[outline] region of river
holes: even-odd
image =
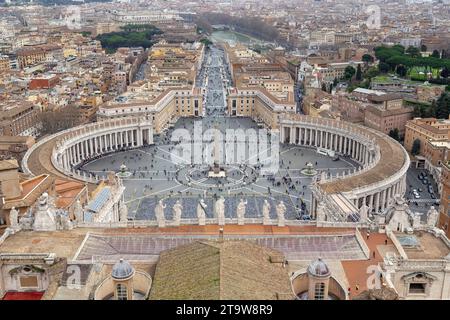
[[[211,33],[210,39],[214,42],[223,42],[223,41],[227,42],[231,44],[234,44],[238,42],[248,46],[251,45],[261,45],[267,44],[267,43],[261,40],[239,33],[232,31],[215,31]]]

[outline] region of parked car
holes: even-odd
[[[414,195],[415,199],[420,199],[420,195],[416,194]]]

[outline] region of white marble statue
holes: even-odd
[[[73,229],[73,225],[71,221],[70,220],[68,213],[63,209],[57,209],[56,212],[57,229],[60,230],[69,230]]]
[[[26,213],[26,214],[19,218],[19,223],[22,230],[31,230],[33,229],[34,219],[34,215],[32,212],[32,208],[30,208]]]
[[[9,217],[10,223],[10,227],[14,229],[15,229],[19,227],[18,218],[18,211],[14,208],[16,207],[12,207],[10,211]]]
[[[281,200],[279,204],[277,205],[276,210],[278,218],[278,226],[282,227],[285,226],[285,218],[286,206],[285,206],[283,201]]]
[[[128,221],[128,209],[126,205],[122,200],[119,205],[119,218],[120,222],[124,222]]]
[[[156,219],[158,223],[158,227],[163,228],[161,227],[165,227],[165,219],[164,210],[166,207],[166,205],[164,205],[162,198],[158,203],[155,208],[155,213]]]
[[[74,212],[75,220],[78,222],[82,222],[84,218],[83,215],[84,217],[83,209],[80,200],[78,199],[75,204],[74,208]]]
[[[360,220],[360,222],[366,222],[368,217],[369,207],[364,203],[363,203],[359,210]]]
[[[266,225],[270,225],[271,221],[270,216],[270,212],[271,206],[267,199],[265,199],[264,202],[262,209],[263,217],[263,224]]]
[[[202,226],[206,224],[206,210],[207,206],[203,199],[200,199],[200,200],[197,206],[197,210],[198,224]]]
[[[173,218],[174,225],[178,226],[180,225],[182,213],[183,207],[180,201],[178,199],[172,208]]]
[[[324,201],[319,201],[317,205],[316,212],[316,218],[317,222],[326,221],[326,215],[325,206],[326,208]]]
[[[218,199],[216,200],[215,205],[215,214],[218,220],[218,225],[222,225],[221,226],[225,225],[225,200],[223,196],[222,196]]]
[[[240,199],[240,201],[237,207],[236,213],[238,221],[238,225],[244,225],[245,222],[244,221],[246,208],[247,202],[242,199]]]
[[[412,228],[415,229],[419,228],[421,225],[421,215],[417,213],[412,213],[412,220],[413,220],[412,224]]]
[[[57,228],[56,222],[55,215],[56,210],[52,204],[53,202],[49,200],[49,196],[47,193],[43,193],[39,199],[38,203],[38,207],[35,213],[35,217],[33,226],[33,230],[38,231],[55,231]]]
[[[431,206],[428,212],[427,213],[427,223],[428,227],[432,227],[431,228],[435,227],[438,220],[439,214],[437,210],[436,210],[434,206]]]

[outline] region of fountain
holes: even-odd
[[[301,170],[301,173],[304,175],[309,176],[313,176],[317,174],[317,170],[316,170],[311,162],[309,162],[305,165],[307,166]]]
[[[120,167],[119,173],[118,171],[116,174],[116,176],[120,178],[126,178],[131,176],[132,174],[131,172],[127,171],[127,168],[125,164],[122,164]]]

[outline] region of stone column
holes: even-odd
[[[379,211],[380,197],[380,192],[377,192],[375,195],[375,211],[377,212]]]
[[[124,131],[125,137],[125,144],[127,148],[128,146],[129,141],[128,138],[128,131]]]
[[[142,136],[142,130],[143,129],[139,128],[136,130],[137,138],[137,146],[141,146],[143,145]]]
[[[93,147],[94,149],[93,144],[93,140],[91,137],[89,140],[89,150],[90,150],[89,154],[90,158],[92,156],[94,152]]]
[[[318,131],[319,130],[315,129],[315,139],[314,144],[317,148],[318,146]]]
[[[67,170],[66,157],[64,153],[63,153],[61,157],[62,164],[63,168]]]
[[[110,150],[111,150],[115,149],[112,147],[114,146],[113,141],[113,136],[112,138],[113,133],[110,133],[109,136],[109,146]]]
[[[81,143],[81,153],[82,159],[83,161],[86,157],[85,156],[85,143],[84,139]]]
[[[328,148],[329,133],[327,132],[325,132],[325,148],[329,149]]]
[[[75,145],[73,145],[70,147],[72,158],[72,165],[76,164],[76,154]]]
[[[294,144],[295,140],[294,137],[295,133],[295,129],[292,125],[290,128],[290,136],[289,138],[290,144]]]
[[[149,144],[153,144],[153,128],[152,126],[148,128],[148,142]]]
[[[383,191],[382,189],[381,195],[382,193],[381,200],[381,211],[384,211],[386,207],[386,201],[387,191],[385,188]]]

